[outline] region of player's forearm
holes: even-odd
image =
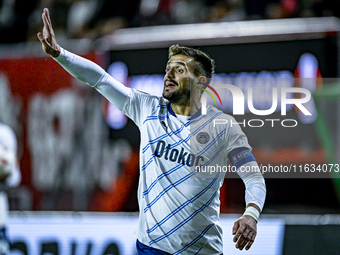
[[[130,92],[130,89],[126,87],[122,84],[113,78],[103,69],[100,66],[93,62],[70,52],[60,47],[61,52],[59,56],[54,59],[67,71],[73,76],[78,79],[82,81],[95,88],[102,94],[120,110],[123,108],[127,96]]]
[[[254,169],[249,172],[239,172],[239,176],[240,175],[246,187],[246,193],[245,198],[247,207],[243,215],[251,216],[253,218],[258,222],[261,212],[263,208],[266,195],[266,188],[265,184],[264,179],[259,171],[258,166],[256,161],[251,161],[246,164],[249,169]]]
[[[84,82],[93,87],[97,85],[104,77],[106,73],[100,66],[91,61],[81,57],[66,50],[62,48],[60,48],[61,51],[59,56],[54,59],[67,71],[73,76],[78,79]]]
[[[263,208],[265,200],[266,194],[266,187],[264,179],[258,168],[256,161],[252,161],[245,164],[242,169],[238,169],[238,173],[239,175],[242,179],[244,183],[246,188],[246,192],[245,197],[247,207],[248,206],[252,204],[254,204],[259,208],[255,208],[258,209],[260,213],[261,212]],[[250,171],[245,171],[245,170],[249,170]]]

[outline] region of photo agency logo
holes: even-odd
[[[301,126],[307,124],[313,124],[317,115],[316,106],[312,96],[315,91],[322,89],[323,82],[316,58],[310,54],[303,54],[295,71],[288,70],[230,73],[223,73],[215,74],[210,84],[198,84],[201,90],[208,93],[203,93],[201,99],[201,114],[206,116],[201,120],[208,121],[212,125],[207,128],[204,121],[191,122],[190,153],[201,156],[199,163],[191,165],[190,171],[196,173],[191,176],[198,178],[213,178],[217,176],[231,178],[238,178],[236,165],[241,165],[254,161],[249,150],[243,149],[229,153],[228,158],[231,164],[225,164],[222,152],[225,148],[225,140],[220,138],[227,132],[239,134],[239,127],[253,127],[252,131],[245,129],[244,133],[253,140],[260,138],[263,134],[268,135],[274,142],[267,143],[274,148],[283,141],[290,145],[288,139],[294,138],[293,144],[304,143],[309,137],[308,129],[314,126]],[[239,170],[246,172],[256,172],[260,171],[275,178],[278,171],[284,174],[292,169],[284,165],[279,166],[265,165],[259,166],[250,164]],[[227,115],[222,114],[209,105],[213,105]],[[261,130],[253,128],[264,126]],[[229,127],[236,127],[231,131]],[[276,132],[267,132],[272,129]],[[279,139],[275,140],[278,133]],[[304,136],[299,137],[302,132]],[[308,128],[305,133],[305,127]],[[227,130],[226,124],[229,126]],[[296,129],[292,128],[298,126]]]
[[[237,178],[236,172],[239,168],[234,165],[242,166],[243,163],[254,161],[253,157],[249,150],[234,150],[234,154],[230,154],[232,164],[222,165],[218,160],[220,156],[218,152],[209,149],[213,146],[217,148],[224,148],[224,144],[219,145],[220,138],[225,132],[224,125],[229,124],[231,128],[239,126],[257,128],[266,125],[274,128],[280,125],[285,128],[297,127],[299,118],[298,115],[293,113],[294,110],[307,116],[311,116],[313,112],[306,104],[312,100],[312,92],[306,88],[297,87],[294,78],[290,78],[290,86],[276,86],[278,81],[269,83],[272,85],[265,96],[270,98],[265,105],[259,106],[254,100],[256,96],[262,96],[263,92],[258,89],[255,94],[255,86],[250,86],[262,82],[260,79],[249,79],[247,86],[241,88],[235,85],[229,84],[216,84],[213,89],[205,85],[207,89],[215,94],[220,101],[220,106],[214,101],[217,108],[228,103],[233,105],[229,110],[233,115],[244,115],[250,113],[257,117],[249,118],[249,115],[243,120],[228,117],[224,118],[220,114],[215,118],[211,118],[214,129],[208,133],[201,129],[205,127],[198,122],[191,124],[193,137],[191,140],[191,153],[196,156],[201,156],[199,164],[192,163],[190,171],[195,173],[192,177],[199,178],[215,178],[223,176],[229,178]],[[202,105],[201,110],[202,115],[209,115],[209,112],[217,112],[207,110],[207,94],[213,99],[213,93],[203,93],[201,100]],[[256,172],[260,170],[258,166],[250,165],[240,169],[241,172]],[[261,166],[261,172],[267,171],[266,166]],[[226,92],[232,95],[229,97],[225,97]],[[268,171],[275,171],[278,169],[269,169]],[[292,119],[293,115],[297,119]],[[275,113],[272,117],[269,116]],[[196,130],[199,130],[196,134]],[[224,173],[221,175],[217,174]]]
[[[281,89],[281,116],[287,116],[287,105],[291,104],[293,105],[306,116],[312,116],[311,112],[302,104],[309,102],[311,98],[311,93],[308,89],[295,87],[286,87]],[[233,104],[233,115],[245,115],[245,97],[242,90],[235,85],[227,84],[218,84],[214,86],[217,89],[227,89],[231,92],[232,96]],[[247,104],[249,111],[255,115],[260,116],[267,116],[272,114],[276,111],[278,104],[278,88],[272,88],[272,106],[268,109],[263,110],[255,109],[253,102],[253,96],[252,87],[247,87]],[[249,119],[248,122],[248,126],[253,127],[260,127],[264,125],[264,121],[270,122],[273,127],[275,122],[280,121],[283,127],[294,127],[298,124],[297,120],[291,119],[264,119],[266,120],[258,119]],[[203,94],[202,99],[202,114],[206,116],[207,102],[206,98]],[[228,122],[224,119],[214,119],[214,125],[225,124]],[[297,94],[301,94],[301,97],[296,98],[292,98],[288,95],[292,93]],[[219,100],[220,98],[215,89],[214,91],[218,96]],[[212,98],[213,97],[210,92],[209,94]],[[214,100],[215,104],[217,102]],[[255,121],[257,124],[255,125]]]
[[[255,127],[261,127],[269,124],[272,128],[279,124],[283,127],[296,127],[298,123],[307,124],[311,124],[316,120],[317,114],[316,107],[312,95],[317,89],[321,89],[323,84],[318,62],[315,56],[309,53],[305,53],[300,56],[296,69],[294,73],[290,71],[262,71],[258,73],[254,72],[244,72],[230,75],[216,74],[212,81],[212,85],[204,84],[198,84],[198,88],[208,93],[203,93],[201,101],[202,105],[202,114],[207,115],[207,102],[209,98],[207,94],[211,97],[216,107],[226,113],[229,113],[235,116],[250,114],[260,117],[256,118],[249,118],[249,115],[242,121],[237,123],[242,126]],[[214,126],[227,123],[226,119],[214,119]],[[217,104],[216,96],[221,104]]]
[[[203,88],[204,87],[208,88],[216,94],[217,98],[218,98],[221,105],[223,105],[220,97],[216,90],[214,88],[207,84],[199,82],[197,87],[208,94],[211,97],[215,104],[216,107],[217,105],[216,101],[213,95],[208,90]]]

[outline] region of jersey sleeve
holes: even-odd
[[[237,149],[246,148],[251,150],[251,146],[249,145],[248,140],[246,136],[242,130],[240,126],[239,126],[234,118],[231,118],[230,123],[227,127],[226,134],[226,140],[227,144],[225,154],[226,152],[226,156],[228,156],[230,152]]]
[[[94,88],[105,97],[114,105],[121,111],[126,101],[127,96],[131,93],[131,89],[125,86],[110,76],[107,72],[94,62],[72,53],[62,48],[59,56],[53,59],[56,61],[68,72],[74,77],[81,81],[82,81]]]
[[[140,126],[142,120],[158,105],[159,98],[155,96],[135,90],[133,90],[125,86],[116,80],[97,64],[91,61],[70,52],[62,48],[59,56],[54,59],[67,71],[73,76],[93,87],[106,98],[115,106],[125,114],[137,124],[137,126]]]
[[[159,99],[158,97],[138,90],[132,89],[127,98],[123,107],[122,112],[132,120],[133,120],[138,127],[140,127],[146,119],[148,116],[152,116],[153,115],[157,116],[156,110],[158,105],[159,105]]]
[[[246,136],[239,125],[237,124],[235,119],[231,117],[231,123],[234,123],[228,126],[226,131],[226,138],[227,144],[226,155],[230,160],[233,165],[237,168],[237,172],[240,177],[244,183],[246,188],[245,195],[245,200],[247,205],[252,203],[257,205],[262,211],[264,205],[266,194],[266,188],[264,179],[260,171],[257,163],[251,151],[251,147]]]

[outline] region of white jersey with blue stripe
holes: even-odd
[[[190,167],[197,163],[201,165],[213,164],[226,165],[228,153],[237,148],[250,148],[246,137],[238,125],[230,126],[231,121],[236,122],[231,116],[225,114],[213,107],[208,107],[206,115],[200,115],[193,118],[175,115],[172,111],[168,101],[163,98],[133,90],[129,93],[122,111],[135,122],[141,131],[140,164],[140,175],[138,195],[140,214],[138,226],[135,232],[140,242],[151,247],[165,251],[172,254],[219,254],[223,253],[222,236],[222,231],[219,221],[220,204],[219,197],[219,190],[223,182],[223,174],[215,173],[213,178],[195,178],[196,171],[191,171]],[[213,127],[213,120],[217,118],[223,118],[230,121],[226,124]],[[202,142],[193,142],[197,135],[209,133],[209,139],[205,136]]]
[[[121,110],[136,123],[141,132],[140,163],[140,176],[138,194],[140,213],[138,226],[135,232],[139,241],[145,245],[173,254],[203,254],[210,255],[221,254],[223,250],[222,239],[222,231],[219,221],[220,202],[219,197],[219,190],[223,182],[223,176],[217,173],[211,178],[197,178],[197,172],[191,171],[193,166],[197,165],[202,166],[227,165],[227,156],[231,151],[242,148],[250,148],[246,137],[234,119],[213,107],[209,106],[206,115],[195,114],[193,117],[177,116],[172,112],[168,101],[161,97],[154,96],[127,88],[109,75],[100,67],[92,62],[67,51],[61,48],[61,53],[56,60],[73,76],[95,88],[112,103]],[[214,126],[214,122],[217,118],[222,119],[224,124]],[[248,201],[255,202],[256,198]],[[259,204],[263,205],[262,199]]]

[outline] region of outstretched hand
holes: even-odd
[[[44,24],[43,31],[38,33],[37,36],[40,41],[41,41],[43,50],[47,53],[54,57],[58,57],[60,53],[60,48],[56,41],[55,36],[50,17],[49,10],[45,7],[42,14],[42,19]]]
[[[241,250],[245,247],[247,251],[252,245],[255,239],[257,232],[257,224],[256,220],[252,217],[247,215],[244,215],[235,222],[232,230],[232,234],[234,235],[233,241],[236,242],[236,248],[240,250]]]

